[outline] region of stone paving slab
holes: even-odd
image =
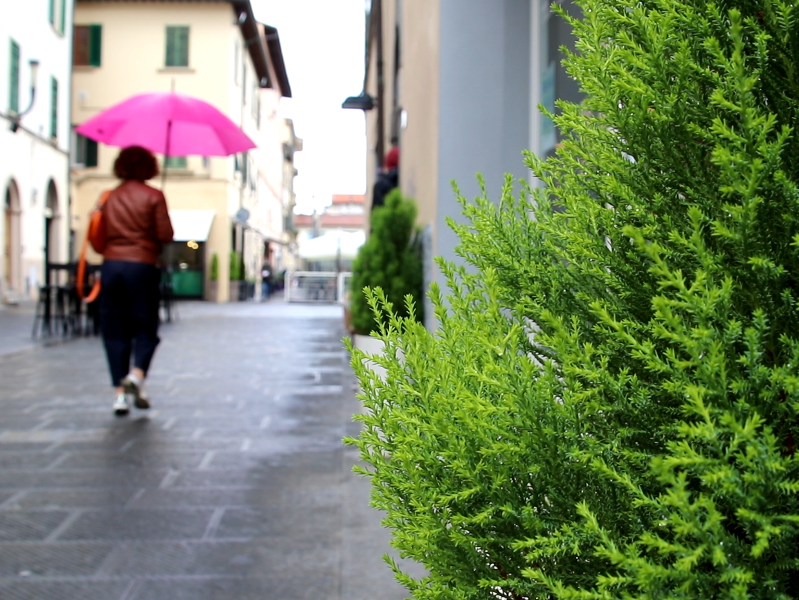
[[[380,514],[368,507],[369,481],[350,473],[358,452],[341,444],[342,437],[358,433],[351,415],[360,409],[342,338],[344,334],[340,307],[269,304],[180,304],[177,322],[161,327],[162,340],[147,383],[155,407],[116,419],[110,409],[111,397],[101,341],[92,337],[52,346],[5,353],[0,343],[0,597],[4,600],[183,600],[303,600],[398,600],[407,596],[380,557],[389,550],[388,533],[379,525]]]

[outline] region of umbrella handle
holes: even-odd
[[[172,123],[172,120],[170,119],[167,124],[167,129],[165,151],[162,172],[161,191],[163,192],[165,185],[167,170],[167,159],[169,155]]]

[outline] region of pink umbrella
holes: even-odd
[[[206,156],[226,156],[256,147],[250,138],[232,121],[215,107],[200,99],[172,92],[153,92],[134,96],[101,112],[75,129],[78,133],[95,141],[117,147],[140,146],[167,156],[201,155]]]

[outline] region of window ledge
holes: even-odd
[[[91,72],[100,68],[100,65],[72,65],[73,71],[82,72]]]
[[[158,69],[158,73],[181,73],[192,74],[196,72],[195,69],[187,66],[186,67],[176,66],[169,66]]]

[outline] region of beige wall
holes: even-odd
[[[400,165],[400,189],[418,203],[418,224],[423,227],[435,224],[438,159],[440,0],[383,0],[385,151],[389,150],[393,115],[395,27],[399,19],[401,57],[400,61],[398,103],[407,113],[407,127],[399,129],[401,154]],[[376,177],[374,148],[377,142],[377,110],[367,112],[367,205],[371,208],[371,191]],[[366,89],[368,93],[377,97],[377,60],[376,45],[372,43]]]
[[[239,29],[233,24],[230,6],[226,3],[193,3],[189,9],[182,3],[79,3],[75,10],[75,25],[102,23],[102,65],[98,67],[75,67],[73,74],[73,121],[81,122],[107,107],[134,94],[150,91],[169,91],[174,77],[175,91],[201,97],[238,121],[239,104],[231,99],[228,85],[220,85],[219,77],[223,75],[226,82],[232,79],[232,42]],[[166,25],[185,25],[190,27],[189,68],[165,68],[165,29]],[[104,85],[96,85],[99,75]],[[86,92],[85,99],[81,99],[81,91]]]
[[[258,183],[254,190],[242,182],[241,175],[235,172],[233,157],[213,157],[205,163],[201,156],[189,156],[186,170],[169,170],[165,192],[170,209],[213,209],[216,214],[206,246],[206,278],[212,254],[218,254],[219,274],[218,301],[227,301],[233,215],[243,206],[249,210],[245,265],[249,276],[260,276],[263,239],[281,233],[273,231],[277,222],[269,216],[281,209],[282,159],[277,111],[281,97],[274,90],[258,90],[256,99],[261,105],[261,122],[259,128],[253,109],[253,83],[258,79],[228,2],[202,3],[109,2],[99,3],[78,3],[75,12],[75,24],[102,24],[102,65],[98,67],[74,67],[72,124],[79,124],[104,109],[134,94],[170,90],[174,81],[175,91],[200,98],[214,105],[241,127],[259,148],[250,152],[250,169]],[[79,241],[83,239],[88,215],[103,190],[118,184],[111,174],[113,162],[120,149],[100,145],[98,167],[73,170],[74,224]],[[166,25],[190,26],[189,64],[187,68],[164,68]],[[159,188],[160,178],[149,183]]]
[[[403,0],[402,30],[401,34],[402,64],[400,74],[400,103],[407,115],[407,126],[400,131],[401,156],[400,187],[405,194],[415,199],[418,207],[418,223],[423,227],[434,224],[436,220],[439,134],[439,64],[440,0]],[[433,229],[433,247],[435,247],[435,229]]]
[[[394,50],[397,13],[397,0],[382,0],[383,69],[383,75],[384,141],[383,154],[387,153],[391,146],[391,129],[393,109],[395,54]],[[366,112],[367,150],[367,189],[366,200],[367,208],[371,207],[373,186],[377,175],[377,163],[376,146],[378,142],[378,129],[377,108]],[[365,91],[374,98],[378,98],[377,73],[377,46],[375,38],[370,45],[369,73],[367,73]]]

